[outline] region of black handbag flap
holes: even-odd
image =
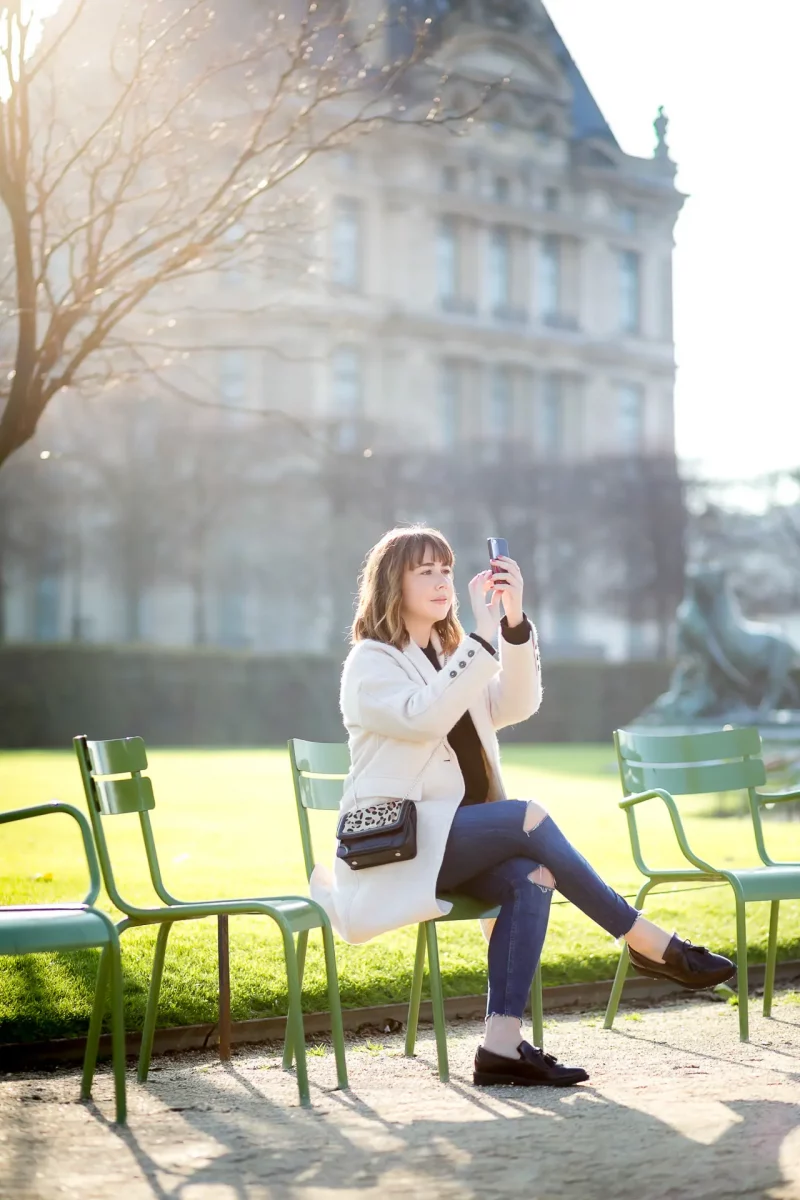
[[[380,799],[371,804],[350,810],[342,815],[339,821],[336,835],[339,840],[354,843],[379,834],[386,838],[403,829],[408,821],[413,801],[406,799]]]

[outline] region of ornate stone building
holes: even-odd
[[[537,455],[566,459],[673,450],[672,229],[682,202],[659,120],[656,153],[648,160],[624,154],[541,4],[472,2],[444,20],[437,62],[447,74],[454,112],[479,105],[482,85],[510,81],[487,99],[465,137],[397,127],[344,153],[326,180],[328,211],[327,279],[320,277],[315,307],[318,343],[330,369],[316,377],[315,402],[318,415],[371,418],[414,441],[455,449],[463,439],[524,441]]]
[[[447,10],[428,6],[437,30],[433,62],[418,69],[420,94],[446,75],[445,107],[456,114],[475,108],[475,118],[452,129],[393,125],[316,159],[304,179],[315,191],[313,227],[304,232],[302,271],[288,261],[282,274],[253,258],[216,281],[213,304],[202,302],[202,284],[185,287],[176,299],[177,341],[192,348],[192,369],[182,384],[234,408],[279,408],[333,436],[331,450],[379,459],[386,450],[460,455],[464,446],[483,447],[489,464],[510,445],[547,464],[593,462],[604,457],[669,456],[674,453],[672,290],[673,229],[681,205],[660,113],[652,158],[637,158],[622,151],[566,47],[539,0],[464,0]],[[197,595],[166,552],[151,569],[132,623],[119,596],[120,574],[101,570],[83,547],[78,587],[73,564],[7,588],[6,636],[13,639],[83,637],[89,640],[146,640],[170,645],[206,641],[259,649],[324,648],[341,645],[342,620],[326,597],[332,576],[309,576],[288,617],[270,591],[269,563],[287,563],[286,520],[334,559],[338,557],[335,506],[309,501],[302,468],[281,494],[287,464],[264,471],[273,489],[271,506],[248,500],[250,518],[218,522],[203,571],[207,587],[199,637]],[[541,617],[553,642],[589,644],[619,658],[633,648],[624,620],[594,612],[590,604],[560,628],[556,611]],[[399,17],[388,27],[388,55],[405,53],[408,33]],[[654,632],[645,622],[639,633],[643,651],[653,648]],[[249,418],[232,416],[230,426],[249,439]],[[82,517],[77,527],[92,530],[92,517]]]

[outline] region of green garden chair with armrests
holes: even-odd
[[[273,919],[282,934],[289,1000],[287,1028],[297,1048],[297,1080],[301,1103],[310,1103],[301,1002],[301,983],[293,935],[320,928],[324,947],[335,1056],[339,1087],[347,1087],[344,1041],[332,930],[326,913],[307,897],[287,896],[183,902],[169,894],[162,879],[149,812],[156,806],[151,780],[141,772],[148,768],[144,741],[139,737],[93,742],[82,736],[74,739],[103,878],[110,900],[125,916],[116,928],[120,933],[129,928],[157,924],[159,928],[143,1029],[138,1072],[140,1082],[146,1080],[149,1069],[167,941],[174,922],[237,915],[262,915]],[[103,824],[105,818],[137,813],[152,885],[160,904],[148,908],[135,905],[122,898],[116,883]],[[227,938],[220,938],[220,948],[227,950]]]
[[[350,769],[348,746],[342,743],[319,743],[295,739],[288,744],[306,874],[310,879],[315,863],[308,810],[339,810],[344,780]],[[499,908],[488,909],[481,902],[468,896],[449,894],[442,897],[452,903],[453,908],[446,916],[419,924],[414,969],[409,1007],[405,1051],[407,1056],[414,1056],[425,963],[427,953],[439,1076],[444,1083],[449,1080],[449,1071],[443,994],[439,962],[437,931],[437,923],[497,917]],[[543,1039],[543,1023],[541,971],[538,967],[531,990],[531,1004],[534,1040],[541,1047]],[[298,959],[302,976],[308,934],[301,933],[298,942]],[[292,1059],[292,1043],[287,1036],[284,1064],[290,1066]]]
[[[98,947],[101,951],[96,983],[94,1003],[87,1038],[81,1087],[81,1098],[90,1097],[107,994],[110,986],[112,1033],[112,1057],[116,1102],[116,1121],[121,1124],[126,1121],[125,1041],[123,990],[118,933],[113,920],[104,912],[94,907],[100,888],[100,872],[89,825],[82,813],[70,805],[55,801],[48,803],[0,813],[0,824],[7,824],[54,813],[63,813],[78,821],[90,875],[90,886],[82,903],[0,907],[0,956],[50,952],[66,952]]]
[[[771,1014],[776,958],[780,900],[800,898],[800,862],[776,862],[767,854],[761,812],[765,805],[800,799],[800,791],[767,793],[757,790],[766,780],[759,732],[754,727],[675,736],[617,731],[614,736],[624,797],[619,805],[626,813],[634,861],[645,879],[634,904],[640,909],[648,893],[659,885],[683,882],[729,883],[733,891],[736,911],[739,1026],[741,1041],[749,1040],[746,908],[747,903],[770,901],[771,909],[763,1004],[764,1016]],[[699,858],[689,845],[674,796],[728,792],[737,790],[747,791],[760,865],[752,868],[719,868]],[[636,818],[636,806],[655,799],[666,805],[680,850],[689,865],[671,869],[648,868],[643,858]],[[606,1012],[604,1027],[611,1028],[618,1006],[628,967],[628,953],[623,948]]]

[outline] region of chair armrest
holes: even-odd
[[[792,791],[784,792],[769,793],[761,792],[755,789],[754,794],[759,805],[778,803],[795,800],[800,800],[800,789]]]
[[[694,853],[689,845],[677,805],[669,793],[661,788],[625,797],[618,804],[625,811],[628,818],[634,856],[640,869],[645,874],[659,874],[644,868],[640,850],[634,810],[636,805],[654,799],[660,799],[668,810],[679,847],[685,858],[694,866],[705,873],[718,874],[717,870]]]
[[[775,860],[767,850],[762,823],[760,810],[775,803],[795,801],[800,801],[800,789],[784,792],[767,793],[753,789],[751,794],[755,802],[752,813],[757,850],[761,861],[768,867],[787,866],[800,866],[796,860]]]
[[[619,801],[619,807],[623,809],[629,809],[636,805],[654,798],[661,798],[664,802],[672,801],[672,797],[663,790],[652,790],[642,793],[629,795]]]
[[[75,819],[79,826],[90,876],[90,888],[82,904],[93,905],[100,891],[100,877],[98,861],[89,824],[85,816],[73,806],[59,801],[52,801],[47,803],[14,810],[0,812],[0,825],[54,813],[64,813]]]

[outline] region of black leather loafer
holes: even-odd
[[[583,1068],[560,1065],[555,1057],[523,1041],[518,1048],[519,1058],[515,1060],[489,1052],[483,1046],[479,1047],[475,1056],[473,1081],[476,1086],[491,1086],[506,1085],[566,1087],[588,1080],[589,1076]]]
[[[703,990],[727,981],[735,974],[736,968],[732,961],[721,955],[712,953],[703,946],[696,946],[688,941],[680,941],[674,934],[664,954],[665,962],[652,961],[628,947],[629,958],[632,966],[639,974],[656,979],[669,979],[690,990]]]

